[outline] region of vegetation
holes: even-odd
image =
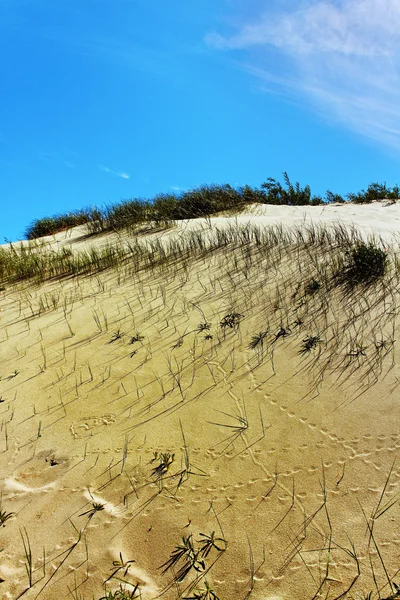
[[[372,242],[368,244],[360,242],[349,252],[349,263],[346,270],[346,279],[351,283],[370,283],[384,276],[387,268],[388,260],[387,252],[381,248],[376,246]]]
[[[317,251],[321,249],[336,256],[336,278],[346,283],[371,283],[384,275],[389,263],[387,252],[382,249],[379,241],[366,244],[355,230],[347,230],[340,225],[327,229],[316,226],[289,230],[285,230],[278,225],[262,230],[256,227],[242,227],[234,226],[208,231],[206,236],[202,230],[189,232],[187,236],[165,240],[159,238],[141,240],[137,237],[116,243],[74,252],[68,247],[55,250],[45,243],[36,241],[0,247],[0,284],[30,280],[42,282],[48,279],[94,274],[110,268],[120,268],[124,265],[131,274],[146,269],[153,270],[179,261],[183,264],[188,260],[202,257],[206,253],[221,250],[227,247],[249,249],[251,245],[267,253],[276,246],[287,249],[313,248]],[[243,316],[237,312],[230,312],[224,316],[220,323],[222,330],[237,329]],[[324,280],[318,276],[305,284],[305,293],[311,296],[319,290]],[[121,338],[121,332],[116,331],[110,339],[111,343]],[[326,263],[333,262],[327,256]],[[392,262],[398,268],[398,260]]]
[[[380,183],[376,182],[370,184],[367,189],[357,193],[349,193],[347,196],[350,201],[355,203],[360,204],[370,203],[377,200],[390,200],[394,202],[399,199],[400,189],[396,184],[393,188],[387,187],[386,183]]]
[[[83,224],[88,223],[99,211],[95,209],[85,209],[83,210],[75,211],[35,220],[28,226],[25,232],[26,239],[30,240],[54,234],[61,231]]]
[[[283,174],[285,186],[284,188],[281,183],[272,178],[268,178],[267,181],[262,184],[261,187],[266,190],[267,196],[267,203],[275,204],[296,205],[309,205],[311,202],[311,190],[309,185],[307,185],[302,189],[298,181],[293,185],[290,180],[288,175],[285,171]],[[318,199],[317,203],[321,203],[323,202]]]
[[[0,505],[0,526],[6,527],[5,526],[6,522],[13,517],[14,513],[12,512],[8,512],[2,509]]]
[[[138,586],[134,589],[129,591],[125,589],[121,585],[120,589],[113,591],[107,591],[104,596],[101,597],[100,600],[131,600],[136,598],[140,598],[140,591]]]
[[[311,194],[310,185],[301,186],[299,182],[292,183],[287,173],[283,172],[283,184],[270,177],[258,188],[247,185],[235,188],[228,184],[218,184],[204,185],[178,193],[165,193],[157,195],[151,199],[141,199],[135,198],[101,208],[95,207],[34,220],[27,228],[25,232],[26,239],[31,240],[56,233],[80,225],[86,225],[88,234],[97,234],[108,231],[117,231],[122,229],[135,230],[141,227],[154,228],[171,226],[173,221],[203,217],[226,211],[241,211],[247,205],[252,203],[299,206],[338,203],[346,202],[341,195],[328,190],[324,198]],[[359,203],[370,203],[376,200],[386,199],[395,202],[399,197],[399,188],[396,184],[392,189],[384,183],[371,183],[365,191],[347,194],[348,201]]]

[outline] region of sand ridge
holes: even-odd
[[[0,588],[5,598],[100,598],[106,588],[116,590],[120,584],[141,594],[142,599],[197,598],[209,585],[221,600],[235,598],[327,598],[352,597],[371,591],[389,596],[391,582],[396,580],[399,545],[399,467],[395,461],[400,445],[396,419],[400,376],[395,358],[398,300],[395,283],[370,290],[367,295],[344,296],[341,288],[304,292],[312,278],[321,278],[321,266],[310,251],[271,249],[241,246],[132,274],[128,265],[92,276],[8,287],[1,295],[0,392],[2,509],[13,514],[1,529]],[[303,341],[312,333],[320,339],[313,351],[301,353]],[[166,569],[176,547],[186,547],[181,559]],[[32,573],[28,570],[24,545],[32,548]],[[249,343],[262,331],[266,335],[255,349]],[[185,562],[191,551],[197,559],[188,566]]]

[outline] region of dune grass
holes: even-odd
[[[118,268],[125,265],[134,270],[153,268],[164,263],[198,257],[206,252],[212,252],[235,247],[245,249],[256,248],[261,252],[270,252],[276,247],[280,255],[288,254],[294,250],[315,253],[321,251],[331,253],[336,261],[336,272],[346,273],[346,279],[360,283],[383,277],[390,261],[386,250],[382,249],[383,242],[373,239],[367,244],[355,229],[348,229],[340,225],[329,228],[313,225],[303,228],[284,228],[279,225],[263,229],[256,226],[244,226],[240,227],[231,225],[227,227],[192,231],[185,237],[164,239],[141,240],[137,237],[98,248],[94,246],[82,251],[73,252],[71,248],[65,247],[54,251],[44,241],[22,242],[0,248],[0,283],[14,282],[32,279],[43,281],[47,279],[97,273],[109,268]],[[316,279],[306,284],[308,294],[317,291],[320,284]],[[324,264],[328,262],[332,264],[333,258],[325,257]],[[393,258],[393,264],[398,265],[398,260]],[[346,259],[346,253],[352,260]]]
[[[283,184],[270,176],[259,188],[248,185],[240,187],[234,187],[228,184],[218,184],[204,185],[177,193],[173,192],[161,193],[150,199],[134,198],[102,207],[91,207],[43,218],[36,219],[25,229],[25,238],[30,240],[54,234],[79,225],[86,225],[88,234],[96,234],[124,229],[133,230],[141,225],[148,228],[169,227],[174,221],[208,216],[223,212],[240,212],[246,205],[258,203],[265,204],[301,206],[316,206],[321,204],[344,203],[344,197],[328,189],[324,197],[312,195],[310,185],[301,186],[299,182],[292,183],[287,173],[283,171]],[[399,197],[399,186],[389,187],[384,183],[371,183],[366,190],[347,194],[348,201],[363,204],[385,199],[395,203]]]

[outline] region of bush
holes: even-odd
[[[261,186],[265,191],[266,189],[267,198],[266,202],[271,204],[294,205],[311,205],[311,192],[309,184],[302,189],[298,181],[293,185],[291,182],[287,173],[283,171],[284,182],[285,180],[286,189],[278,182],[272,178],[268,178]]]
[[[347,268],[346,275],[346,279],[353,283],[370,283],[384,276],[387,268],[388,262],[387,252],[371,243],[368,244],[360,243],[350,251],[350,261]]]
[[[260,203],[264,204],[268,202],[268,197],[265,191],[257,188],[253,188],[248,185],[246,185],[237,189],[241,197],[244,204],[249,204]]]
[[[325,202],[328,203],[344,203],[345,201],[343,197],[339,194],[334,194],[329,188],[326,192],[325,198]]]
[[[321,196],[313,196],[310,202],[310,205],[313,206],[318,206],[324,204],[323,200]]]
[[[387,187],[385,182],[382,184],[377,182],[369,184],[369,185],[366,191],[364,189],[356,194],[352,193],[347,194],[348,199],[352,202],[360,204],[368,203],[372,203],[373,201],[389,199],[394,201],[398,199],[400,190],[398,186],[396,185],[392,188]]]

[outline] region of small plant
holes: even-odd
[[[141,598],[141,593],[139,588],[139,584],[136,584],[132,590],[128,590],[120,584],[120,589],[113,591],[107,591],[104,596],[103,596],[98,600],[131,600]]]
[[[207,322],[202,322],[198,325],[197,330],[198,332],[202,332],[210,330],[211,326],[211,323]]]
[[[275,335],[275,337],[274,341],[276,341],[280,338],[283,337],[288,337],[286,336],[290,335],[291,331],[289,327],[285,328],[282,325],[279,330]]]
[[[157,480],[161,479],[165,475],[167,474],[169,470],[175,459],[175,454],[164,453],[158,454],[158,452],[154,452],[154,457],[151,462],[159,461],[159,463],[156,467],[152,469],[152,476]]]
[[[380,352],[382,350],[388,350],[392,347],[393,347],[395,340],[389,339],[388,340],[380,339],[375,343],[375,347],[378,352]]]
[[[29,584],[30,589],[33,585],[33,558],[32,551],[28,534],[24,526],[24,530],[20,529],[20,533],[22,540],[24,549],[25,561],[25,569],[28,576]]]
[[[204,583],[204,587],[193,591],[191,596],[182,598],[184,600],[219,600],[219,599],[215,591],[211,587],[207,580],[205,578]]]
[[[80,514],[79,517],[83,516],[88,515],[88,519],[91,520],[96,513],[104,510],[105,505],[101,503],[96,502],[92,502],[92,508],[85,512]]]
[[[133,343],[139,342],[143,340],[144,340],[144,336],[139,334],[140,333],[136,333],[135,335],[131,337],[130,344],[135,344]]]
[[[206,334],[204,337],[205,340],[211,340],[213,339],[213,335],[211,334]]]
[[[346,280],[350,283],[370,283],[384,276],[387,269],[388,261],[387,252],[371,243],[367,244],[362,242],[350,251],[349,259],[349,263],[346,270]]]
[[[361,356],[366,356],[366,350],[367,348],[363,344],[357,343],[352,346],[350,350],[347,354],[348,357],[353,358],[357,358]]]
[[[220,323],[221,328],[223,328],[223,329],[227,327],[233,329],[233,328],[237,328],[239,326],[240,322],[244,315],[235,312],[231,312],[224,316]]]
[[[205,564],[203,560],[199,560],[198,557],[199,552],[195,550],[192,540],[192,535],[182,538],[182,543],[176,546],[169,558],[165,563],[161,565],[162,573],[163,574],[170,570],[173,570],[174,576],[176,582],[181,582],[193,568],[196,572],[201,572],[205,570]],[[179,568],[176,572],[174,567],[179,567]]]
[[[268,334],[268,331],[264,331],[257,334],[253,336],[248,346],[249,348],[253,350],[259,346],[263,347],[264,341]]]
[[[174,349],[180,348],[183,344],[184,339],[185,338],[181,337],[173,344],[171,348]]]
[[[199,553],[203,558],[207,558],[207,557],[213,548],[219,552],[224,552],[227,547],[227,543],[225,539],[221,538],[215,536],[215,532],[214,531],[209,535],[201,533],[199,534],[201,538],[198,542],[200,547]]]
[[[7,512],[4,510],[0,508],[0,526],[6,527],[5,526],[6,522],[14,516],[14,513],[12,512]]]
[[[308,336],[302,340],[302,345],[300,351],[299,349],[299,354],[303,355],[308,353],[312,351],[311,350],[316,348],[322,341],[319,336],[312,336],[310,335]]]
[[[106,579],[104,583],[106,584],[109,580],[113,578],[121,571],[123,571],[123,576],[126,577],[132,564],[137,561],[133,560],[129,560],[125,561],[123,558],[122,553],[121,551],[119,555],[119,560],[114,560],[113,563],[112,574]]]
[[[122,338],[124,334],[119,328],[117,331],[113,333],[109,341],[110,344],[113,343],[118,340]]]

